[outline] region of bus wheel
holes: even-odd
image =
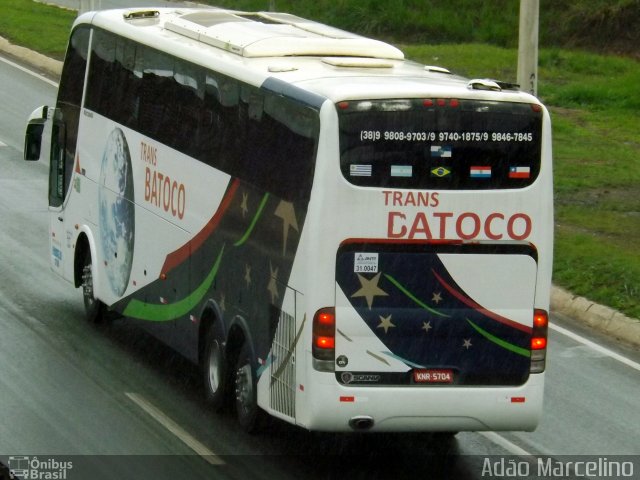
[[[242,347],[238,357],[234,376],[235,396],[235,403],[236,415],[239,423],[245,431],[252,433],[256,431],[265,413],[257,406],[257,382],[256,373],[251,358],[250,349],[246,341]]]
[[[205,396],[207,401],[215,411],[220,411],[225,404],[226,376],[226,364],[223,347],[223,342],[221,336],[218,332],[215,324],[208,329],[205,341],[205,350],[203,358],[203,368],[205,392]]]
[[[103,318],[104,310],[104,304],[95,298],[93,287],[92,264],[91,253],[87,251],[82,272],[82,286],[85,314],[85,318],[92,323],[100,323]]]

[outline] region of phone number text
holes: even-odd
[[[376,141],[383,140],[388,141],[431,142],[435,141],[446,142],[444,141],[485,142],[489,141],[498,142],[533,142],[533,134],[530,132],[457,132],[414,132],[392,131],[364,130],[360,130],[360,141]]]

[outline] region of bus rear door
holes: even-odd
[[[529,377],[535,288],[537,271],[535,252],[529,245],[435,244],[352,244],[342,244],[337,256],[336,327],[336,378],[341,384],[403,386],[417,385],[482,386],[515,386],[524,384]]]

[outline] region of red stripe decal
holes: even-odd
[[[438,280],[449,293],[468,306],[480,312],[486,316],[496,321],[529,334],[533,333],[531,328],[501,316],[486,309],[478,304],[470,298],[462,294],[449,285],[439,276],[435,270],[431,270]]]
[[[206,240],[215,230],[218,226],[222,218],[228,209],[240,184],[239,180],[235,179],[232,182],[218,209],[213,216],[200,232],[193,237],[190,241],[175,251],[167,255],[160,274],[166,274],[173,269],[182,263],[191,255],[201,247]]]

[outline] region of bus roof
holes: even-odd
[[[120,9],[86,13],[77,19],[76,24],[88,23],[196,63],[257,86],[262,85],[266,79],[273,77],[335,101],[393,97],[450,96],[496,99],[496,91],[502,90],[498,84],[481,80],[469,80],[450,74],[446,69],[421,65],[404,59],[404,54],[395,46],[285,13],[265,12],[244,12],[211,7],[200,8]],[[500,96],[500,100],[536,102],[535,98],[508,87]]]

